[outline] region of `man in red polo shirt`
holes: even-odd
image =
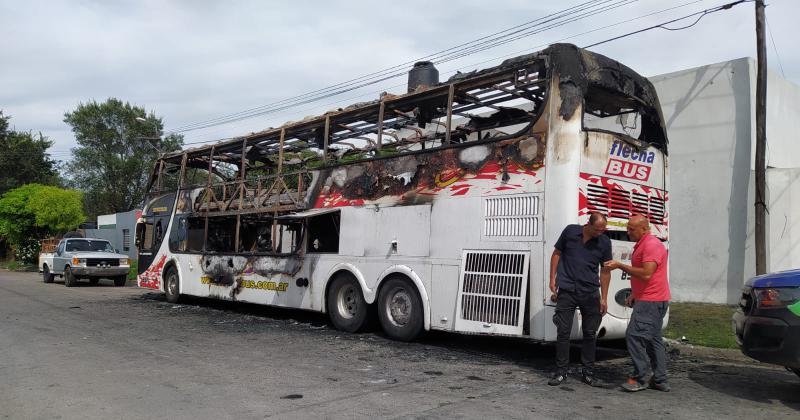
[[[628,221],[627,232],[630,239],[636,241],[631,259],[631,266],[617,261],[609,261],[603,265],[608,269],[620,269],[631,275],[631,286],[632,292],[628,304],[633,306],[633,312],[626,333],[626,344],[634,366],[633,375],[621,386],[624,390],[633,392],[643,390],[648,387],[662,391],[669,391],[670,387],[667,381],[666,366],[666,354],[661,333],[664,318],[667,312],[670,296],[669,284],[667,277],[667,250],[658,238],[651,234],[648,219],[641,215],[634,215]],[[652,376],[648,384],[647,377],[652,368]]]

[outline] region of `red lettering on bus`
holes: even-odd
[[[651,168],[647,166],[611,158],[608,162],[605,172],[608,175],[621,177],[641,181],[647,181],[649,178]]]

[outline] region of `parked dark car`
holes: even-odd
[[[758,276],[747,281],[744,286],[739,306],[732,319],[733,328],[737,342],[744,354],[762,362],[784,366],[800,376],[800,269],[797,269]]]

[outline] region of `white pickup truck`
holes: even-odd
[[[118,253],[108,241],[102,239],[80,238],[65,238],[60,241],[53,252],[42,252],[39,257],[39,270],[42,274],[44,283],[51,283],[56,276],[63,277],[65,286],[70,287],[76,285],[77,280],[86,278],[93,284],[97,284],[102,277],[114,280],[115,286],[124,286],[130,269],[130,261],[127,255]]]

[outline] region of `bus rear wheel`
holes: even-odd
[[[381,325],[384,331],[390,338],[401,341],[411,341],[417,338],[422,333],[424,326],[423,320],[424,315],[422,302],[416,289],[410,281],[401,277],[395,277],[387,279],[381,290],[378,299],[378,314]]]
[[[164,288],[167,302],[172,303],[176,303],[179,301],[180,297],[179,277],[175,267],[170,267],[167,271],[164,276]]]
[[[367,324],[368,316],[368,306],[363,296],[363,293],[359,284],[351,275],[343,274],[338,274],[333,279],[328,291],[326,299],[327,307],[330,320],[336,329],[352,333],[360,330]]]

